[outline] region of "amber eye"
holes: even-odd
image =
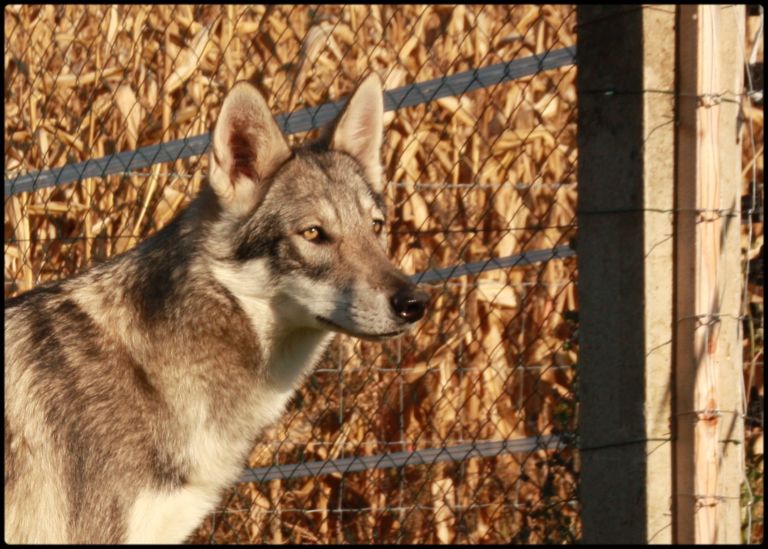
[[[373,228],[375,234],[380,234],[383,229],[384,224],[385,223],[381,220],[375,219],[377,220],[373,220],[372,224]]]
[[[318,241],[322,235],[322,228],[315,226],[313,226],[308,228],[301,231],[301,235],[308,241]]]

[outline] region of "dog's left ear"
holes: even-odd
[[[358,161],[363,168],[366,177],[376,192],[382,192],[383,186],[380,155],[382,143],[383,121],[383,95],[380,80],[376,74],[371,74],[362,82],[349,100],[334,126],[330,141],[330,149],[340,151],[349,154]]]

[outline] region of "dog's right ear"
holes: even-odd
[[[247,213],[261,201],[266,190],[265,181],[293,154],[271,113],[265,100],[256,88],[246,82],[238,82],[231,90],[224,101],[213,134],[209,181],[224,209],[239,214]]]

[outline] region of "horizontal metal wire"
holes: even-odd
[[[498,513],[502,509],[519,509],[524,511],[529,510],[530,506],[528,502],[505,501],[501,502],[497,501],[492,503],[471,503],[466,505],[444,502],[432,505],[416,503],[406,506],[389,505],[381,507],[327,507],[320,509],[312,509],[288,507],[261,508],[255,505],[248,511],[253,515],[286,515],[291,513],[312,514],[358,514],[367,513],[392,514],[404,512],[411,513],[418,511],[432,513],[436,511],[448,509],[453,513],[478,511],[485,509],[491,509]],[[572,508],[578,503],[578,499],[573,498],[559,500],[556,505],[562,508],[568,507]],[[228,515],[239,516],[243,511],[239,509],[223,509],[220,513],[224,516]]]
[[[384,92],[384,104],[385,112],[431,102],[440,98],[459,95],[498,84],[525,76],[530,76],[542,71],[575,64],[577,49],[573,46],[504,63],[500,63],[390,90]],[[5,180],[5,196],[64,184],[91,177],[102,177],[162,163],[171,162],[203,154],[210,143],[210,133],[139,148],[132,151],[126,151],[57,168],[20,175]],[[346,99],[277,116],[276,120],[287,135],[322,127],[333,119],[344,106]]]
[[[447,447],[389,453],[371,456],[354,457],[323,461],[316,461],[285,465],[278,465],[256,468],[246,468],[244,474],[240,477],[239,482],[265,482],[278,479],[286,480],[305,477],[313,477],[336,473],[346,474],[367,470],[432,464],[445,461],[463,461],[475,457],[495,457],[502,454],[529,453],[538,450],[555,450],[565,446],[558,435],[540,436],[521,439],[497,441],[483,441]]]
[[[388,505],[380,507],[328,507],[320,509],[311,509],[288,507],[261,508],[255,505],[248,511],[253,515],[286,515],[292,513],[299,513],[304,515],[313,514],[356,514],[371,513],[386,514],[422,512],[432,512],[448,509],[453,513],[479,511],[485,509],[492,509],[497,513],[502,509],[519,509],[525,511],[529,509],[530,504],[526,502],[506,501],[481,504],[475,503],[464,505],[445,502],[432,505],[416,503],[406,506],[400,506]],[[579,502],[575,497],[568,499],[560,499],[556,505],[560,507],[572,507]],[[229,515],[238,516],[243,512],[239,509],[224,509],[220,512],[224,516]]]
[[[548,261],[552,259],[571,257],[577,253],[567,245],[562,245],[554,248],[530,251],[499,258],[490,258],[486,260],[447,267],[431,269],[410,276],[411,280],[417,283],[428,283],[444,281],[461,276],[486,272],[491,270],[515,267]]]
[[[327,373],[338,376],[342,372],[348,374],[354,372],[361,371],[383,373],[396,373],[400,375],[408,375],[413,369],[395,367],[391,368],[364,365],[357,367],[338,366],[334,368],[328,367],[318,367],[312,370],[312,375]],[[575,368],[576,364],[553,364],[549,365],[543,364],[535,364],[533,365],[526,365],[514,366],[511,375],[528,375],[531,371],[542,370],[571,370]],[[455,371],[463,374],[472,372],[481,373],[485,371],[488,367],[470,366],[471,367],[460,366],[456,366]],[[433,366],[418,370],[420,374],[434,373],[439,374],[441,370],[441,366]]]

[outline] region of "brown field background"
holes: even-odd
[[[387,89],[576,45],[574,6],[352,6],[26,6],[5,8],[5,176],[77,162],[211,131],[226,91],[238,80],[248,79],[262,90],[275,115],[344,98],[369,71],[378,73]],[[577,302],[575,257],[520,267],[493,270],[426,286],[433,299],[426,320],[410,336],[387,344],[369,344],[340,336],[277,425],[266,430],[249,457],[252,468],[417,450],[484,441],[501,441],[557,434],[570,441],[576,428]],[[386,114],[383,159],[390,209],[389,246],[396,261],[408,274],[564,245],[576,236],[576,65]],[[199,542],[426,543],[565,543],[579,540],[578,457],[571,442],[560,449],[293,479],[241,484],[227,493],[220,511],[206,520],[192,539]],[[45,281],[64,278],[131,247],[166,224],[199,190],[209,161],[203,156],[4,198],[5,296],[15,295]],[[752,328],[745,343],[745,373],[755,402],[763,401],[762,328],[751,310]],[[756,501],[753,512],[762,517],[762,425],[747,429]],[[755,156],[745,139],[745,183],[753,163],[762,182],[762,107],[744,113],[752,120],[760,152]],[[751,260],[762,244],[762,221],[743,242]],[[762,317],[762,283],[749,288]],[[751,537],[762,540],[762,522],[754,521]]]

